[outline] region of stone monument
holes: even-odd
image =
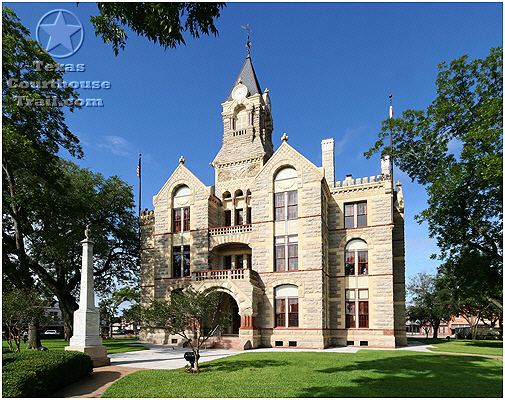
[[[100,335],[100,319],[99,310],[95,307],[94,296],[93,257],[93,246],[94,242],[89,238],[90,232],[88,224],[85,231],[85,239],[81,242],[83,247],[79,310],[74,312],[74,320],[73,335],[70,340],[70,345],[64,349],[83,352],[90,355],[93,361],[94,367],[101,366],[110,365],[110,358],[107,357],[107,348],[103,346],[102,339]]]

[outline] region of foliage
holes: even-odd
[[[443,287],[442,282],[434,276],[421,272],[412,278],[407,288],[408,293],[412,300],[412,304],[407,307],[407,315],[411,322],[419,321],[425,328],[427,335],[429,331],[429,328],[433,329],[433,337],[437,338],[438,329],[442,320],[449,321],[451,317],[451,312],[449,300],[450,296],[450,289]]]
[[[111,43],[116,57],[119,53],[119,49],[124,50],[127,36],[123,27],[126,26],[139,35],[161,45],[164,49],[176,47],[181,44],[186,44],[182,34],[188,31],[192,37],[199,38],[201,34],[217,36],[218,32],[213,21],[220,16],[220,9],[224,8],[224,3],[186,3],[97,3],[100,15],[91,17],[91,22],[95,28],[95,35],[100,35],[105,43]]]
[[[30,350],[25,352],[12,354],[7,354],[2,356],[3,361],[2,374],[3,397],[38,397],[50,395],[56,391],[91,374],[93,370],[93,365],[90,356],[81,352],[57,350],[43,351]]]
[[[383,351],[361,350],[356,353],[310,352],[248,352],[201,364],[201,374],[186,374],[180,370],[148,370],[135,372],[112,384],[104,393],[104,397],[140,397],[144,398],[163,397],[193,398],[197,397],[216,398],[312,398],[316,397],[335,398],[366,398],[370,397],[389,398],[408,398],[453,397],[461,395],[461,383],[464,382],[464,397],[503,397],[503,361],[472,356],[425,353],[410,351]]]
[[[99,303],[99,307],[101,320],[105,322],[108,327],[109,336],[112,337],[112,327],[113,323],[119,321],[120,319],[118,314],[119,308],[124,302],[132,302],[138,305],[140,298],[140,290],[128,287],[122,287],[122,288],[103,298]]]
[[[56,98],[58,102],[73,102],[78,96],[72,89],[53,84],[64,77],[57,68],[35,68],[35,62],[54,66],[55,62],[38,43],[29,38],[29,31],[20,23],[13,10],[3,7],[3,75],[3,114],[2,235],[3,242],[2,265],[3,278],[8,287],[31,288],[36,280],[57,297],[65,323],[65,336],[68,340],[72,333],[73,311],[77,309],[76,296],[80,280],[81,250],[79,243],[83,238],[84,227],[90,223],[95,245],[95,288],[99,291],[111,290],[116,283],[138,282],[138,254],[137,219],[135,215],[132,188],[116,176],[106,178],[58,157],[60,150],[66,150],[72,156],[81,157],[83,153],[78,140],[65,125],[64,114],[60,107],[19,104],[19,96],[32,99]],[[20,82],[36,82],[32,85],[21,85]]]
[[[367,153],[367,157],[376,152],[386,155],[392,153],[396,165],[410,176],[412,180],[426,186],[429,207],[416,217],[419,222],[427,221],[430,235],[437,239],[437,244],[441,251],[440,258],[463,261],[465,252],[478,252],[482,257],[477,274],[475,268],[461,268],[458,278],[480,279],[488,300],[502,307],[501,298],[496,296],[496,286],[501,285],[503,274],[502,268],[503,170],[503,83],[502,48],[493,48],[487,58],[467,62],[467,56],[460,57],[449,64],[440,63],[437,79],[437,97],[425,111],[409,110],[403,112],[401,118],[384,120],[379,139]],[[393,140],[393,150],[384,141],[391,133]]]
[[[169,334],[178,334],[187,340],[195,356],[195,361],[194,372],[199,370],[198,364],[199,350],[209,337],[217,326],[224,326],[230,323],[229,315],[219,318],[220,314],[219,305],[221,301],[222,293],[213,288],[200,292],[190,286],[182,291],[173,292],[169,301],[162,301],[154,300],[143,309],[143,322],[145,327],[151,330],[158,328],[163,328]]]
[[[35,291],[27,289],[14,289],[3,294],[2,299],[2,321],[5,326],[8,339],[9,348],[11,351],[20,352],[20,343],[23,335],[28,329],[28,325],[32,319],[36,319],[40,321],[44,320],[45,316],[43,307],[46,305],[46,301],[42,300]]]

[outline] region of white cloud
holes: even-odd
[[[132,151],[131,152],[132,147],[131,143],[125,139],[121,137],[117,136],[104,136],[105,143],[100,143],[96,146],[100,149],[105,151],[109,151],[116,155],[127,157],[130,157],[134,155]]]

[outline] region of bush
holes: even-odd
[[[90,356],[80,352],[59,350],[43,351],[37,351],[33,350],[20,353],[3,354],[2,381],[3,385],[2,390],[3,397],[40,397],[49,395],[66,386],[83,378],[92,373],[93,369],[93,365]]]
[[[478,327],[477,331],[476,340],[503,340],[503,330],[499,328],[493,328],[485,326],[483,327]],[[464,328],[456,328],[455,333],[458,339],[471,339],[471,330],[468,326]]]

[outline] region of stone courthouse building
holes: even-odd
[[[211,164],[215,171],[215,185],[207,186],[186,167],[182,156],[178,166],[153,200],[154,210],[141,212],[141,242],[142,299],[169,299],[172,292],[191,285],[200,291],[215,287],[224,293],[220,309],[231,311],[233,323],[224,329],[222,340],[228,339],[233,347],[243,349],[261,347],[325,348],[332,346],[362,346],[390,348],[407,344],[405,322],[404,204],[400,182],[393,184],[388,160],[383,160],[372,176],[335,181],[334,139],[322,140],[322,167],[316,166],[288,143],[288,136],[284,134],[280,147],[275,150],[272,141],[273,123],[268,89],[262,92],[249,55],[222,107],[223,135],[221,148]],[[183,338],[160,331],[154,333],[142,332],[141,339],[170,344],[179,343]]]

